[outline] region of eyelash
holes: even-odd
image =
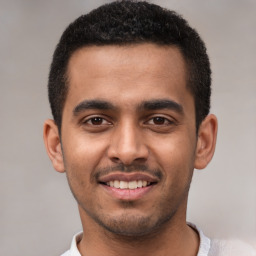
[[[153,121],[160,122],[160,125],[159,123],[157,124],[158,123],[153,123],[153,125],[160,126],[167,126],[173,124],[173,121],[170,120],[164,117],[160,116],[155,116],[151,118],[150,117],[149,121],[145,122],[148,123],[150,123],[150,121],[155,122]]]
[[[149,119],[143,124],[147,124],[159,126],[167,126],[173,124],[174,122],[170,120],[165,117],[159,116],[154,116]],[[88,124],[92,126],[98,126],[107,125],[111,125],[111,121],[110,123],[106,118],[99,116],[95,116],[88,119],[83,122],[84,124]],[[96,122],[101,122],[98,124],[93,124],[94,120]],[[155,121],[156,123],[153,122]]]
[[[98,126],[104,125],[108,125],[112,124],[108,121],[107,120],[107,119],[100,116],[95,116],[93,117],[92,117],[88,119],[83,122],[84,124],[88,124],[92,126]],[[99,124],[93,124],[94,121],[103,121]],[[105,122],[103,125],[102,122]]]

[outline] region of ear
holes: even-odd
[[[49,119],[45,121],[44,125],[44,129],[43,133],[44,141],[47,153],[56,171],[61,172],[65,172],[63,157],[62,149],[61,146],[61,142],[57,125],[55,124],[54,120]]]
[[[218,127],[216,115],[210,114],[203,120],[199,128],[198,134],[198,138],[196,152],[194,167],[194,168],[198,169],[202,169],[206,167],[211,160],[214,154],[216,142],[217,134],[217,127]]]

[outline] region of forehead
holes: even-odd
[[[154,76],[168,76],[178,71],[185,72],[181,75],[185,76],[186,72],[186,67],[183,55],[177,47],[173,46],[161,46],[150,43],[144,43],[142,44],[135,44],[120,46],[116,45],[106,46],[90,46],[81,48],[74,52],[69,60],[68,71],[69,76],[78,75],[76,71],[80,72],[81,68],[91,76],[109,75],[112,72],[112,75],[117,75],[125,71],[132,70],[136,72],[135,74],[142,72],[148,71]],[[109,64],[113,64],[110,67]]]
[[[117,45],[107,46],[95,46],[85,47],[78,50],[71,56],[68,66],[69,89],[66,102],[72,101],[71,104],[75,104],[86,99],[105,99],[114,103],[131,104],[139,104],[139,100],[145,100],[155,98],[163,98],[170,97],[174,100],[179,101],[184,101],[186,94],[190,94],[186,87],[187,79],[186,64],[182,55],[178,48],[171,46],[160,46],[153,44],[137,44],[139,45],[115,46]]]

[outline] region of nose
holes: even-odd
[[[130,122],[125,123],[121,124],[116,127],[114,132],[113,132],[108,150],[108,156],[113,162],[117,163],[121,163],[125,165],[129,165],[135,162],[144,162],[148,159],[149,152],[145,142],[144,137],[140,128]]]

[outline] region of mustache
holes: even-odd
[[[162,179],[163,175],[160,169],[152,169],[150,168],[146,165],[137,164],[125,165],[121,163],[116,165],[99,168],[93,173],[92,172],[91,181],[100,179],[100,177],[107,175],[111,173],[118,172],[128,173],[135,172],[144,172],[149,174],[159,179],[159,180]]]

